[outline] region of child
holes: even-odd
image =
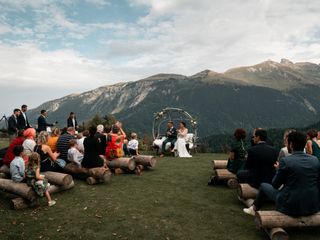
[[[128,144],[128,148],[130,153],[130,155],[135,156],[133,155],[137,155],[139,154],[138,151],[138,147],[139,143],[137,139],[137,134],[133,132],[131,135],[131,139]]]
[[[10,169],[11,179],[15,182],[22,182],[25,176],[25,164],[23,158],[22,159],[24,149],[22,145],[17,145],[13,147],[13,152],[15,156],[15,158],[11,161],[10,165]]]
[[[74,163],[79,167],[81,167],[81,163],[83,159],[84,155],[77,149],[77,141],[75,139],[71,139],[69,142],[68,159],[70,162]]]
[[[33,188],[37,194],[38,195],[42,197],[44,194],[47,199],[49,207],[55,205],[56,201],[52,200],[50,195],[48,191],[50,185],[43,175],[40,174],[40,156],[38,153],[34,152],[29,157],[28,165],[26,169],[26,175],[27,185],[33,187]]]

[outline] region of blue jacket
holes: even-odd
[[[280,159],[280,166],[272,182],[273,187],[278,189],[283,185],[278,194],[276,200],[276,206],[277,210],[288,215],[297,216],[305,216],[315,214],[319,209],[319,193],[318,186],[320,166],[319,160],[315,157],[304,153],[305,152],[293,152],[293,155]]]

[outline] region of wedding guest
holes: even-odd
[[[9,166],[12,160],[14,159],[15,155],[13,151],[14,147],[18,145],[23,145],[24,140],[25,140],[23,136],[24,132],[24,130],[19,130],[18,133],[17,137],[13,139],[10,143],[8,148],[4,156],[3,160],[3,164]]]
[[[41,116],[39,116],[37,121],[38,125],[37,131],[38,133],[42,131],[47,131],[47,127],[51,127],[55,125],[57,122],[55,124],[47,123],[47,116],[48,114],[46,110],[41,110],[40,115]]]
[[[283,141],[284,147],[282,148],[281,149],[278,156],[278,160],[279,162],[281,158],[286,157],[290,155],[291,155],[288,150],[288,136],[290,133],[296,131],[293,129],[287,129],[284,134],[283,139]]]
[[[36,134],[36,130],[33,128],[29,128],[24,131],[24,137],[25,139],[22,145],[24,149],[24,155],[28,157],[30,156],[33,151],[36,144],[35,140]]]
[[[60,128],[54,127],[56,128],[53,128],[52,132],[48,139],[48,146],[51,148],[52,152],[56,152],[57,150],[57,143],[59,138],[61,134],[61,132]]]
[[[170,146],[171,150],[173,150],[175,142],[177,141],[177,131],[173,124],[173,121],[169,121],[167,125],[167,129],[166,136],[167,138],[163,141],[161,150],[160,157],[164,157],[164,154],[166,146],[167,143],[170,142]]]
[[[308,154],[316,156],[320,161],[320,142],[317,138],[317,136],[318,134],[316,129],[311,129],[307,131],[307,136],[308,140],[306,146],[306,151]]]
[[[246,133],[245,129],[241,128],[239,128],[235,130],[234,135],[234,140],[231,146],[231,150],[229,154],[229,157],[227,167],[228,170],[233,173],[237,173],[240,170],[244,170],[245,168],[247,151],[246,150],[245,144],[244,142],[246,137]]]
[[[69,142],[68,159],[69,162],[74,163],[79,167],[81,167],[81,163],[83,159],[84,155],[78,150],[77,142],[76,139],[71,139]]]
[[[60,154],[59,158],[62,159],[68,163],[69,163],[68,156],[69,143],[71,139],[76,139],[75,134],[75,129],[72,127],[68,127],[66,133],[59,136],[56,147],[57,147],[57,150]]]
[[[138,140],[137,139],[137,133],[133,133],[135,132],[131,133],[131,139],[128,143],[128,148],[130,155],[134,156],[139,154],[138,148],[139,144]]]
[[[76,117],[74,112],[70,112],[69,116],[67,120],[67,127],[72,127],[76,130],[78,130],[78,125]]]
[[[122,128],[118,127],[120,126],[119,124],[115,124],[112,128],[112,132],[113,133],[109,134],[111,140],[108,143],[108,144],[106,148],[106,155],[107,159],[112,160],[116,158],[118,158],[123,157],[124,153],[123,152],[123,142],[126,136]]]
[[[24,180],[25,174],[25,163],[23,157],[22,159],[23,153],[24,148],[20,145],[16,145],[13,150],[15,157],[11,162],[10,165],[10,169],[11,179],[15,182],[21,182]]]
[[[90,127],[89,130],[89,136],[84,139],[84,156],[81,164],[82,164],[83,167],[88,168],[100,167],[104,166],[104,160],[99,155],[99,142],[97,138],[95,137],[96,131],[96,127]]]
[[[97,131],[95,135],[96,139],[97,138],[99,142],[99,155],[105,155],[106,143],[107,139],[105,138],[107,137],[105,133],[104,135],[104,126],[101,124],[100,123],[97,127]]]
[[[251,215],[255,215],[255,212],[261,209],[267,200],[271,200],[276,203],[276,210],[291,216],[306,216],[311,215],[319,211],[319,193],[318,186],[320,166],[319,160],[314,156],[304,153],[304,149],[306,144],[306,135],[300,132],[291,132],[288,136],[288,150],[292,155],[280,159],[280,163],[275,164],[277,172],[272,181],[272,185],[268,183],[261,183],[257,197],[251,207],[243,209],[244,212]]]
[[[21,113],[20,109],[14,109],[13,114],[9,117],[8,122],[8,133],[10,142],[15,138],[16,138],[19,128],[18,120],[17,120],[19,116]]]
[[[77,134],[77,146],[79,147],[77,147],[80,152],[83,153],[84,153],[84,140],[88,135],[89,137],[89,131],[87,130],[85,130],[81,133]]]
[[[21,113],[18,117],[17,119],[18,121],[19,129],[26,129],[31,127],[29,123],[28,118],[26,114],[27,110],[27,104],[26,106],[25,104],[21,106]]]

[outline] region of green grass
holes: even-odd
[[[145,172],[143,176],[129,175],[113,176],[112,182],[108,185],[102,185],[90,186],[80,181],[76,181],[76,186],[71,190],[53,196],[57,201],[57,205],[51,208],[46,207],[44,198],[39,208],[16,211],[10,209],[9,200],[9,195],[0,192],[0,239],[158,239],[222,239],[226,240],[231,239],[245,240],[256,239],[268,239],[264,232],[256,228],[253,218],[242,213],[243,205],[237,200],[236,191],[222,186],[210,187],[207,183],[212,172],[210,160],[214,159],[225,158],[225,155],[209,154],[199,154],[191,159],[183,159],[167,157],[159,160],[155,169]],[[290,240],[305,239],[320,239],[320,228],[289,230]]]
[[[0,149],[6,147],[8,147],[9,143],[9,139],[5,138],[0,138]]]

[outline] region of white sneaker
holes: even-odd
[[[48,202],[48,206],[50,207],[56,204],[56,201],[54,200],[52,200]]]
[[[244,208],[243,211],[245,213],[250,215],[255,216],[255,211],[253,206],[252,206],[248,208]]]

